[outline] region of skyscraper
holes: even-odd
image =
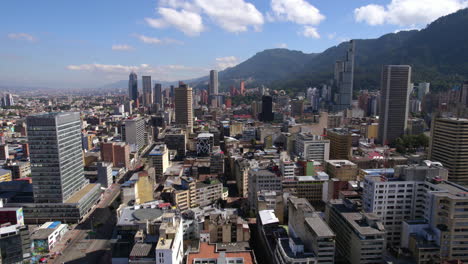
[[[145,133],[146,131],[145,120],[141,118],[133,118],[125,120],[125,140],[130,146],[132,152],[137,152],[141,150],[145,145]]]
[[[163,107],[162,87],[162,85],[158,83],[157,82],[154,86],[153,95],[154,96],[153,103],[155,104],[159,104],[159,108],[162,109]]]
[[[129,86],[128,84],[129,99],[134,101],[136,102],[138,98],[138,83],[137,76],[135,72],[131,72],[131,73],[129,76]]]
[[[143,105],[146,106],[151,106],[153,103],[153,98],[152,87],[151,76],[142,76],[143,88]]]
[[[355,43],[353,39],[349,43],[349,47],[344,61],[337,61],[335,64],[335,72],[334,76],[335,86],[336,91],[334,100],[335,104],[333,107],[333,111],[341,111],[345,109],[350,108],[352,103],[353,88],[354,76],[354,65],[355,47]]]
[[[272,110],[273,108],[273,101],[271,96],[269,95],[264,95],[262,98],[262,111],[259,116],[259,120],[265,122],[270,122],[274,120],[274,115]]]
[[[218,79],[218,72],[215,70],[211,70],[210,73],[209,95],[209,101],[211,106],[214,107],[218,107],[218,97],[217,99],[218,93],[218,84],[219,86]]]
[[[441,162],[449,171],[448,178],[451,181],[468,186],[468,124],[468,119],[456,118],[435,118],[432,123],[429,157],[430,160]]]
[[[411,73],[411,67],[407,65],[387,65],[383,67],[381,78],[381,99],[379,123],[379,142],[382,144],[390,144],[397,138],[403,135],[406,131],[409,108],[409,100]]]
[[[190,131],[193,127],[193,117],[192,94],[192,88],[185,84],[180,84],[179,87],[174,89],[175,97],[175,118],[177,124],[185,125]]]
[[[76,112],[67,112],[65,113],[48,113],[30,116],[27,117],[28,139],[30,147],[31,171],[33,186],[34,199],[36,203],[62,203],[88,183],[84,176],[82,147],[81,136],[81,124],[80,113]]]

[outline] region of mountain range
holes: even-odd
[[[383,65],[392,64],[407,64],[412,66],[412,82],[431,82],[431,90],[445,90],[468,79],[468,35],[465,30],[468,26],[468,9],[464,9],[457,12],[438,19],[421,30],[402,31],[384,35],[376,39],[355,39],[356,50],[355,65],[355,90],[370,89],[368,90],[378,89],[380,84],[380,74]],[[248,88],[263,84],[274,89],[283,89],[291,91],[304,91],[307,87],[320,85],[330,80],[333,76],[335,61],[344,59],[348,45],[347,41],[319,53],[306,54],[300,51],[284,49],[269,49],[258,53],[236,66],[224,70],[219,73],[220,91],[227,91],[232,84],[238,86],[241,80],[245,80]],[[184,81],[197,88],[203,88],[207,86],[208,76]],[[128,82],[119,83],[119,88],[126,87]]]

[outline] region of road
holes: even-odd
[[[111,263],[110,245],[110,241],[114,227],[116,223],[116,218],[115,209],[111,207],[112,203],[120,193],[120,184],[113,184],[109,189],[104,192],[99,203],[93,209],[86,218],[73,229],[66,233],[61,240],[50,252],[60,252],[61,254],[54,259],[50,259],[48,263]]]

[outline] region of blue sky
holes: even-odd
[[[40,0],[2,1],[0,6],[0,85],[46,86],[68,88],[88,88],[126,79],[130,70],[135,70],[139,76],[149,74],[156,80],[178,80],[206,75],[210,69],[222,69],[246,60],[257,52],[271,48],[284,47],[309,53],[320,52],[345,40],[356,38],[375,38],[387,33],[406,29],[421,28],[439,17],[468,6],[468,1],[464,0],[162,0]]]

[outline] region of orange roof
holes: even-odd
[[[197,253],[189,253],[187,261],[188,264],[193,264],[195,259],[214,259],[218,258],[220,254],[217,251],[216,253],[216,249],[215,245],[213,245],[206,243],[200,243],[199,252]],[[225,255],[227,257],[237,258],[242,257],[244,260],[244,264],[253,264],[255,263],[253,259],[252,253],[249,251],[241,251],[239,252],[226,252]]]

